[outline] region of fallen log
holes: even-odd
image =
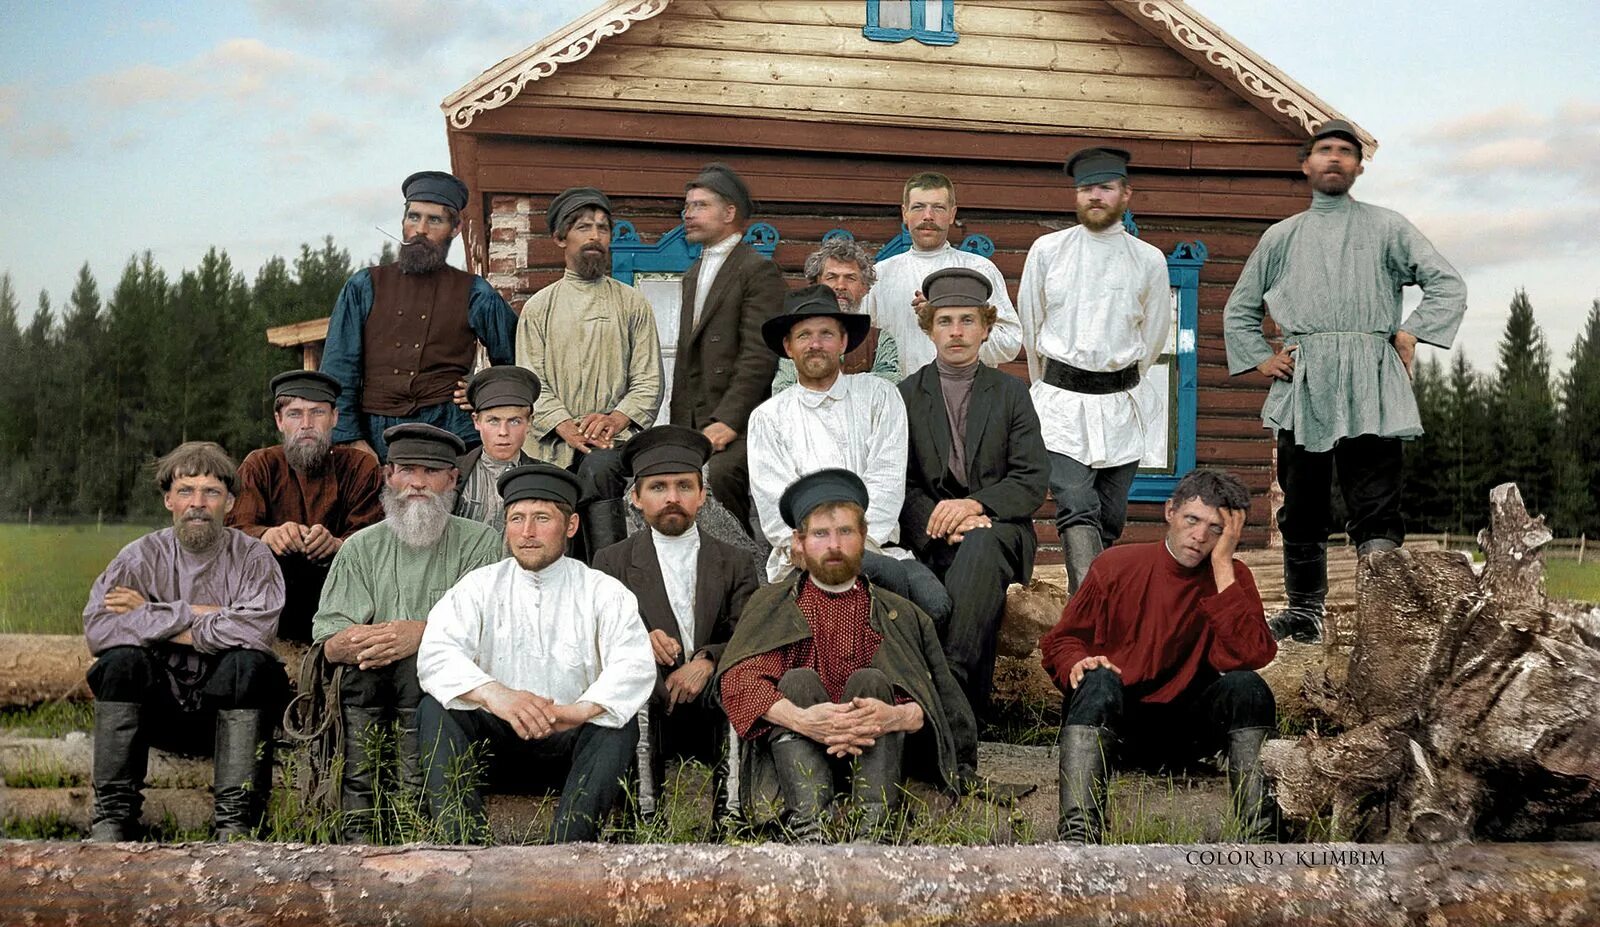
[[[361,925],[772,925],[1105,925],[1178,927],[1191,924],[1342,925],[1580,923],[1600,908],[1600,849],[1591,844],[1450,847],[1313,845],[1291,849],[1216,846],[955,848],[623,846],[333,848],[262,844],[160,846],[9,842],[0,845],[0,922],[43,926],[91,923],[208,924],[350,927]]]
[[[0,707],[24,706],[59,700],[85,700],[91,698],[85,675],[93,660],[81,635],[0,634]],[[292,686],[297,679],[301,659],[306,649],[303,645],[280,641],[274,646]]]

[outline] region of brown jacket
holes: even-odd
[[[743,241],[732,249],[713,282],[698,326],[693,323],[699,260],[690,266],[682,278],[682,304],[671,395],[670,422],[700,430],[713,422],[721,422],[743,435],[750,412],[768,396],[778,360],[761,337],[761,326],[768,318],[781,312],[786,289],[779,267]]]

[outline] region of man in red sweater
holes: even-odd
[[[1206,753],[1225,740],[1230,784],[1243,840],[1263,839],[1267,830],[1265,782],[1259,759],[1260,748],[1276,722],[1273,692],[1255,671],[1274,658],[1277,647],[1266,623],[1261,600],[1248,567],[1233,558],[1249,507],[1249,491],[1234,477],[1217,471],[1195,470],[1182,479],[1164,508],[1169,530],[1163,542],[1112,547],[1097,558],[1057,624],[1041,641],[1044,667],[1065,694],[1060,745],[1058,839],[1077,844],[1098,842],[1102,835],[1105,784],[1119,737],[1159,744],[1191,746]]]

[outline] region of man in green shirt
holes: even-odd
[[[1226,350],[1232,375],[1258,373],[1273,380],[1262,413],[1265,426],[1277,432],[1277,474],[1285,499],[1277,517],[1284,544],[1285,587],[1290,607],[1270,623],[1278,640],[1319,641],[1326,588],[1326,545],[1330,516],[1330,486],[1335,465],[1348,514],[1347,530],[1361,555],[1395,548],[1403,541],[1401,441],[1423,433],[1410,378],[1417,342],[1449,348],[1467,305],[1464,281],[1414,226],[1396,212],[1356,201],[1347,193],[1362,171],[1362,143],[1353,126],[1341,119],[1325,121],[1302,150],[1302,170],[1314,190],[1310,209],[1268,228],[1245,266],[1225,309]],[[1283,336],[1284,349],[1275,353],[1262,333],[1262,319],[1268,307]],[[1402,289],[1418,285],[1425,296],[1402,321]]]
[[[503,540],[489,525],[452,515],[458,478],[455,459],[466,451],[464,441],[452,433],[427,424],[409,423],[391,427],[383,433],[389,454],[381,500],[386,520],[353,534],[335,555],[313,624],[313,635],[330,663],[346,664],[340,688],[345,744],[341,805],[345,815],[345,839],[350,842],[367,841],[373,803],[373,770],[366,751],[372,725],[391,719],[398,722],[400,785],[418,795],[422,786],[416,731],[416,710],[422,694],[417,678],[416,657],[426,619],[433,605],[466,573],[502,559]]]

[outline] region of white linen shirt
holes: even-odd
[[[701,543],[697,524],[691,524],[684,533],[676,537],[668,536],[651,527],[651,538],[660,568],[667,597],[673,611],[679,631],[679,640],[686,654],[696,646],[694,614],[698,559]]]
[[[997,311],[996,321],[979,352],[979,359],[992,367],[1016,359],[1022,344],[1022,334],[1018,314],[1009,297],[1003,275],[993,262],[983,256],[963,251],[945,242],[941,248],[928,251],[910,249],[876,264],[877,280],[862,302],[862,311],[870,314],[874,325],[894,336],[900,351],[900,380],[935,360],[936,349],[928,335],[921,329],[912,306],[913,294],[921,289],[924,279],[935,271],[951,267],[961,267],[978,271],[988,279],[992,287],[991,302]]]
[[[733,234],[714,244],[703,246],[696,282],[693,320],[697,325],[705,308],[707,297],[715,281],[716,277],[728,256],[741,239],[740,234]]]

